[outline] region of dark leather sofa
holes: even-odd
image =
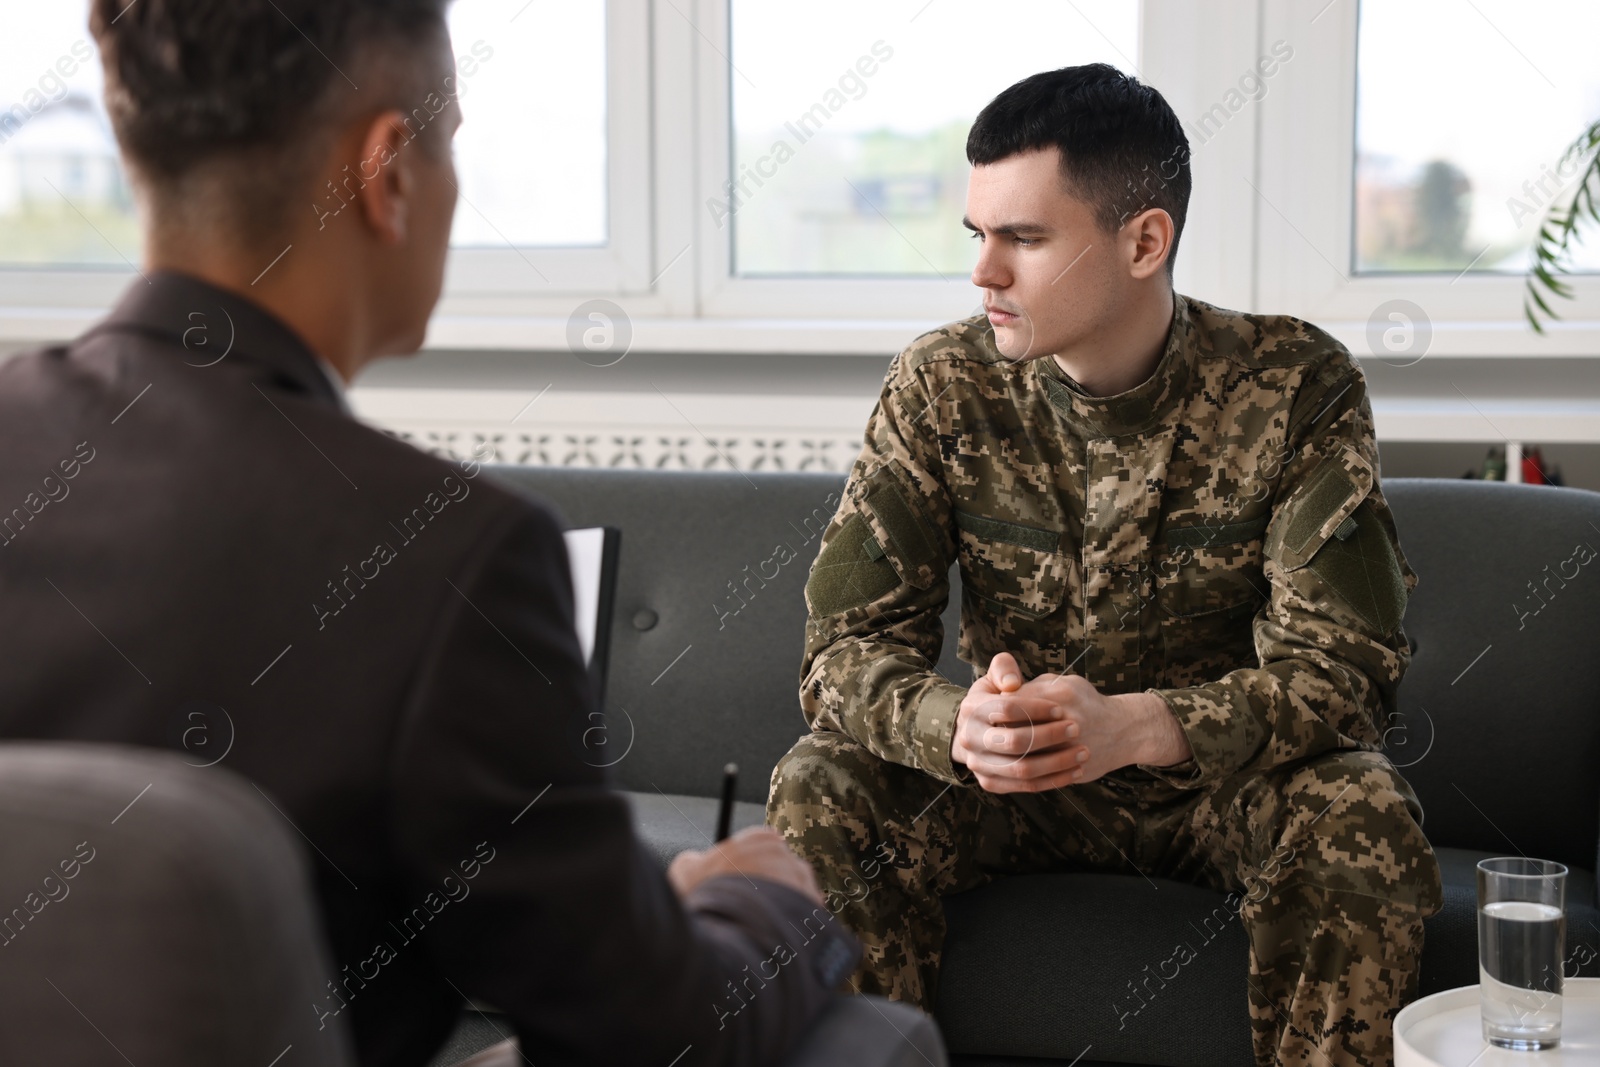
[[[1444,873],[1446,908],[1429,922],[1421,982],[1423,994],[1477,982],[1474,863],[1487,855],[1526,854],[1568,864],[1568,974],[1600,975],[1600,910],[1594,874],[1600,835],[1600,572],[1600,494],[1580,490],[1447,480],[1397,479],[1384,483],[1408,559],[1421,578],[1404,623],[1416,649],[1395,720],[1385,724],[1387,751],[1418,791]],[[828,473],[657,472],[499,467],[493,476],[552,500],[573,526],[612,525],[624,530],[604,732],[584,742],[633,795],[641,828],[662,860],[709,841],[723,764],[740,765],[738,825],[761,822],[770,770],[805,728],[796,697],[807,572],[845,481]],[[947,901],[950,923],[937,1017],[955,1064],[989,1065],[1063,1062],[1234,1067],[1251,1061],[1246,1004],[1244,935],[1222,896],[1207,889],[1146,878],[1130,869],[1120,873],[1067,873],[1009,878]],[[972,672],[955,658],[959,576],[953,573],[941,672],[966,685]],[[1163,967],[1177,944],[1200,928],[1217,933],[1175,977]],[[1024,931],[1016,921],[1040,916]]]

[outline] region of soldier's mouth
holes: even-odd
[[[993,326],[1010,326],[1021,320],[1022,316],[1018,313],[1007,311],[991,305],[984,305],[989,320]]]

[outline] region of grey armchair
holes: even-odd
[[[70,744],[8,743],[0,746],[0,998],[0,1062],[19,1065],[123,1063],[185,1067],[255,1064],[265,1067],[347,1067],[354,1062],[343,1024],[320,1029],[311,1010],[331,974],[300,843],[254,787],[229,771],[189,767],[177,756],[147,749]]]

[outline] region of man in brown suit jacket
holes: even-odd
[[[450,141],[459,120],[443,0],[95,0],[90,20],[105,60],[108,107],[144,212],[145,267],[112,315],[74,343],[14,357],[0,368],[0,736],[107,741],[180,748],[248,776],[309,842],[336,973],[307,1019],[349,1023],[364,1065],[426,1064],[470,997],[508,1012],[532,1063],[760,1064],[780,1060],[858,959],[859,943],[826,912],[810,869],[764,827],[679,859],[665,877],[634,836],[626,803],[572,740],[596,707],[577,642],[563,536],[551,511],[481,479],[476,463],[449,464],[355,422],[343,407],[341,387],[372,359],[418,349],[441,282],[456,193]],[[737,1014],[713,1010],[782,944],[791,956]],[[49,1035],[11,1035],[45,1057]]]

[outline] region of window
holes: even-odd
[[[1569,201],[1578,169],[1570,164],[1562,174],[1562,151],[1600,115],[1600,68],[1592,48],[1600,36],[1600,8],[1590,0],[1546,0],[1532,19],[1527,4],[1509,0],[1364,0],[1360,10],[1357,89],[1354,268],[1358,271],[1525,271],[1531,263],[1530,250],[1550,203]],[[1573,256],[1576,268],[1600,270],[1600,239],[1593,238]]]
[[[1522,265],[1550,197],[1572,191],[1557,171],[1563,149],[1600,111],[1600,68],[1585,51],[1600,34],[1600,7],[1587,0],[1314,0],[1253,0],[1203,5],[1187,0],[823,0],[797,6],[761,0],[457,0],[450,13],[465,124],[455,141],[460,196],[443,298],[428,339],[431,347],[566,350],[572,316],[595,299],[614,303],[630,320],[634,347],[671,351],[886,352],[930,325],[974,314],[980,297],[968,278],[978,250],[960,224],[966,190],[965,136],[977,111],[1005,86],[1038,71],[1100,59],[1143,78],[1169,100],[1191,137],[1194,188],[1174,275],[1180,291],[1227,306],[1304,315],[1364,353],[1367,322],[1393,299],[1411,301],[1431,319],[1433,353],[1591,355],[1600,336],[1600,278],[1579,274],[1557,330],[1536,338],[1522,324]],[[101,78],[80,1],[16,7],[0,37],[0,341],[53,338],[81,330],[118,297],[139,258],[138,228],[100,100]],[[1600,272],[1600,236],[1589,234],[1573,265]]]
[[[132,201],[101,100],[102,77],[97,53],[86,27],[87,3],[17,5],[6,14],[7,33],[0,36],[0,266],[129,268],[140,259],[140,241]]]
[[[976,248],[961,225],[967,181],[965,139],[975,114],[996,94],[1028,73],[1100,60],[1133,71],[1138,53],[1138,3],[1126,0],[1063,4],[1056,0],[993,0],[976,15],[969,4],[907,0],[863,4],[856,0],[813,0],[797,18],[795,9],[765,0],[732,0],[729,76],[733,100],[732,149],[724,196],[707,210],[734,235],[733,270],[738,276],[809,275],[968,275],[976,259]]]
[[[595,247],[607,244],[608,229],[606,8],[603,3],[508,5],[490,0],[457,0],[448,16],[456,54],[464,123],[454,142],[460,195],[451,238],[454,248],[562,246]]]
[[[819,320],[887,319],[942,322],[971,315],[980,303],[968,277],[977,250],[960,224],[966,193],[965,138],[973,117],[997,92],[1030,73],[1098,59],[1134,71],[1140,56],[1139,0],[991,0],[979,6],[966,0],[876,0],[868,4],[821,0],[800,11],[754,0],[700,0],[692,9],[703,39],[728,42],[726,52],[701,48],[699,91],[702,131],[698,168],[700,272],[698,310],[704,318],[782,318],[807,329]]]
[[[442,317],[491,316],[570,308],[574,295],[633,292],[649,289],[651,162],[649,30],[648,0],[589,0],[574,4],[457,0],[449,15],[457,57],[483,57],[468,78],[461,60],[464,124],[455,141],[460,183]]]
[[[456,248],[598,247],[607,244],[606,15],[605,4],[540,5],[511,13],[491,0],[460,0],[451,8],[450,27],[457,57],[456,90],[470,119],[455,140],[461,199],[451,238]],[[139,259],[140,240],[131,197],[101,98],[103,82],[97,49],[87,30],[87,3],[26,6],[11,15],[10,33],[0,42],[0,100],[14,101],[0,116],[0,256],[8,265],[129,266]],[[506,136],[518,128],[539,130],[539,136]],[[561,166],[551,166],[554,145],[560,145]]]
[[[565,5],[458,0],[449,13],[465,123],[455,142],[460,191],[446,286],[456,296],[566,299],[560,294],[647,288],[649,241],[648,17],[646,0],[614,0]],[[25,321],[39,306],[70,308],[84,325],[114,300],[141,260],[140,237],[134,204],[103,105],[99,56],[87,28],[87,0],[24,7],[8,13],[6,33],[0,36],[0,303]]]
[[[1264,4],[1260,40],[1285,42],[1294,52],[1259,105],[1259,139],[1252,168],[1227,178],[1251,200],[1254,228],[1253,305],[1263,311],[1296,314],[1329,329],[1356,354],[1389,357],[1388,327],[1404,320],[1408,335],[1426,339],[1407,349],[1406,362],[1429,356],[1592,355],[1600,328],[1600,279],[1580,274],[1572,279],[1575,299],[1552,302],[1563,320],[1539,336],[1524,321],[1525,282],[1519,270],[1549,197],[1532,205],[1527,192],[1596,114],[1598,78],[1580,51],[1596,18],[1585,3],[1517,4],[1495,0],[1368,0],[1336,2],[1319,5]],[[1538,215],[1523,215],[1511,198],[1528,202]]]

